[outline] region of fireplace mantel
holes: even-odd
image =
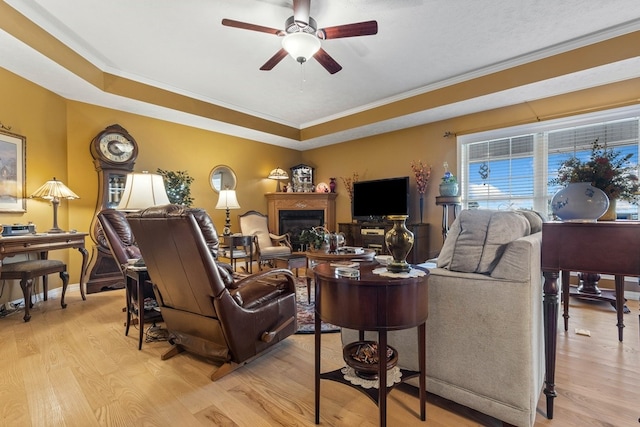
[[[283,192],[265,193],[268,204],[268,221],[269,229],[274,233],[279,234],[279,212],[282,210],[324,210],[325,226],[332,231],[337,231],[336,222],[336,206],[335,201],[338,193],[323,193],[297,192],[293,193]]]

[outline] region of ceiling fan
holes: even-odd
[[[222,19],[222,25],[232,27],[267,33],[282,37],[282,48],[259,69],[264,71],[271,70],[288,54],[301,64],[314,57],[331,75],[343,69],[321,46],[321,40],[371,35],[377,34],[377,21],[369,21],[342,25],[318,29],[316,21],[310,15],[310,0],[293,0],[293,15],[285,21],[285,28],[281,30],[228,19]]]

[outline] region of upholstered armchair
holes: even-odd
[[[249,211],[239,216],[239,222],[242,234],[248,236],[254,236],[254,243],[256,254],[258,260],[260,269],[264,263],[265,264],[278,257],[285,257],[291,254],[292,248],[288,234],[280,235],[276,235],[270,232],[268,228],[268,217],[259,212],[255,211]]]
[[[531,427],[535,424],[537,404],[542,394],[544,373],[543,317],[542,312],[541,237],[542,219],[533,211],[496,211],[478,210],[463,210],[452,225],[437,261],[437,269],[429,265],[430,275],[428,281],[428,319],[426,323],[426,388],[430,392],[493,417],[511,425]],[[388,343],[399,352],[398,365],[409,369],[418,369],[417,329],[389,332]],[[342,328],[343,342],[348,343],[358,339],[358,332]],[[417,385],[416,379],[410,379],[409,384]]]
[[[173,347],[162,356],[163,361],[185,350],[223,364],[211,373],[211,380],[216,380],[257,357],[274,345],[296,331],[296,312],[294,276],[290,270],[275,269],[255,274],[236,280],[225,274],[227,270],[219,265],[211,251],[197,217],[207,215],[203,210],[169,205],[150,208],[127,216],[148,269],[169,334],[169,341]]]

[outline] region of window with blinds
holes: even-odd
[[[553,130],[536,130],[530,133],[521,132],[517,135],[477,141],[464,142],[460,144],[460,172],[463,202],[468,208],[503,209],[533,209],[550,214],[549,205],[551,198],[560,187],[546,184],[555,177],[560,164],[572,156],[585,160],[589,158],[594,141],[625,154],[632,153],[631,163],[637,168],[639,148],[639,117],[633,117],[605,122],[564,128],[555,123]],[[622,201],[617,202],[617,213],[619,218],[638,219],[638,206]]]

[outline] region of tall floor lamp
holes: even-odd
[[[66,199],[70,200],[80,198],[78,196],[61,182],[54,177],[53,180],[48,181],[30,195],[30,198],[38,198],[48,200],[50,200],[53,207],[53,226],[47,233],[62,233],[65,231],[58,227],[57,215],[60,199]]]
[[[215,208],[218,209],[225,209],[226,213],[225,226],[223,230],[223,235],[228,237],[231,233],[230,209],[240,209],[235,190],[222,190],[219,192],[219,196],[217,204]]]

